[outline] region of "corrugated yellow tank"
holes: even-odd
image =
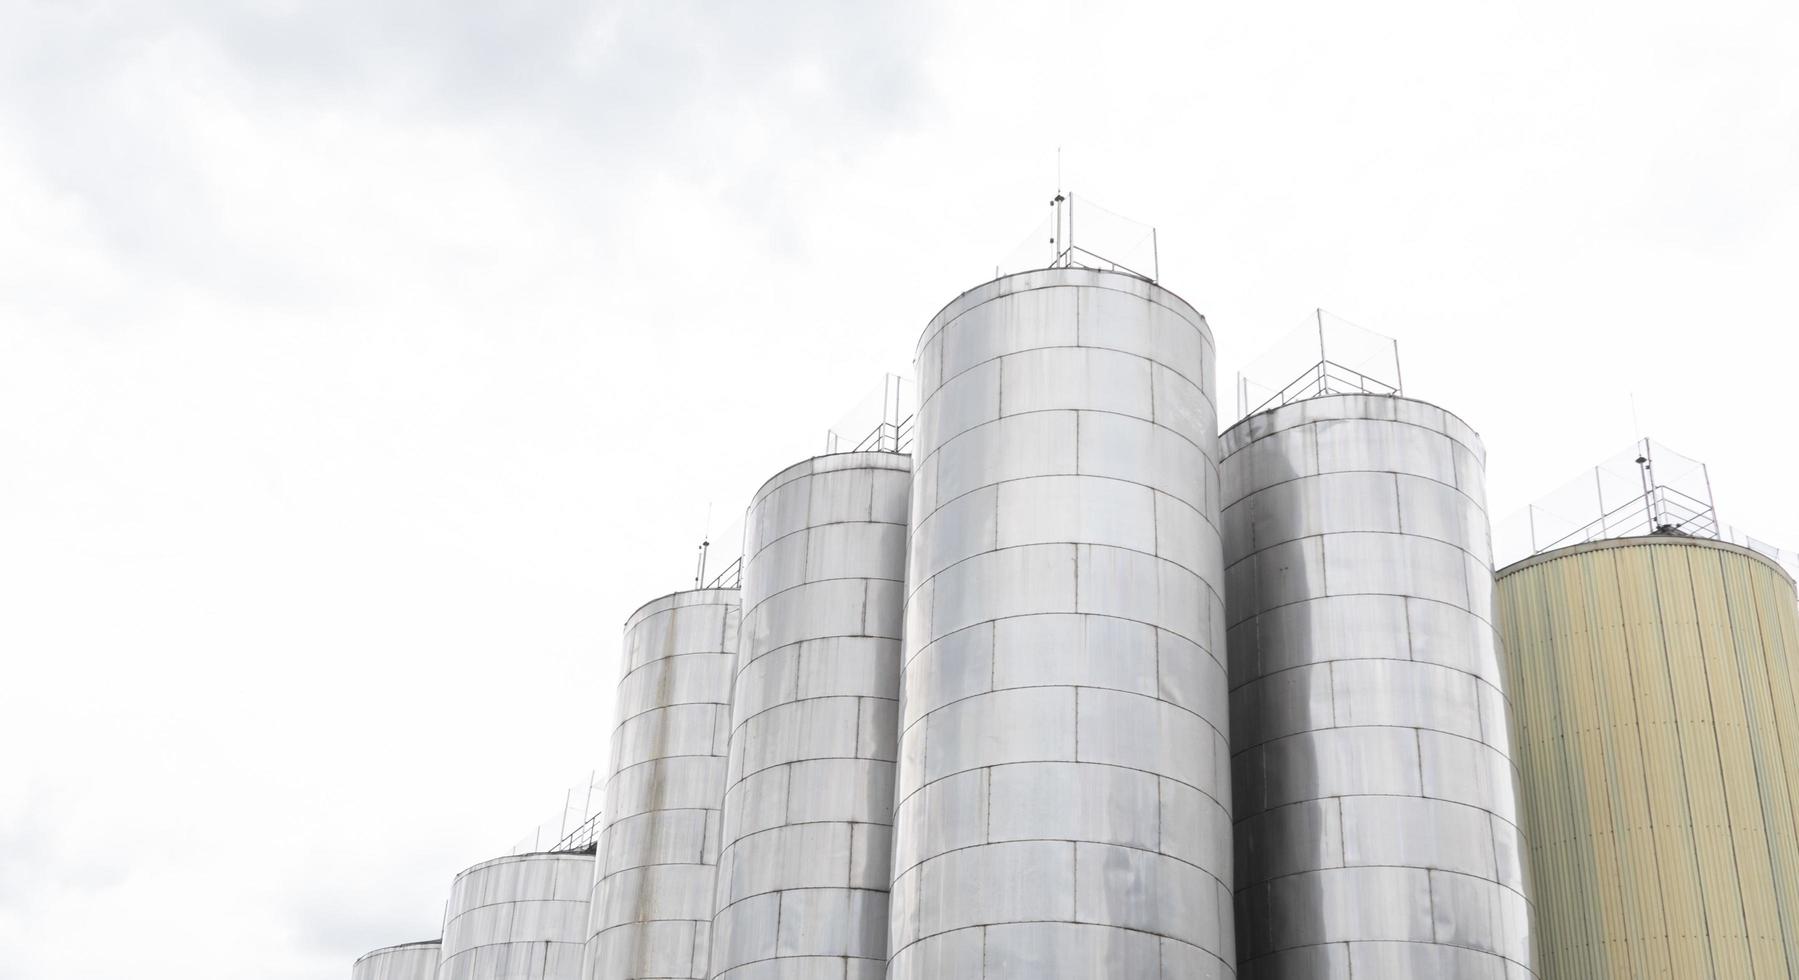
[[[1499,571],[1498,618],[1513,705],[1526,831],[1539,919],[1539,968],[1543,980],[1611,978],[1763,978],[1799,976],[1799,668],[1799,623],[1794,582],[1779,566],[1750,550],[1708,539],[1656,536],[1593,542],[1534,556]]]

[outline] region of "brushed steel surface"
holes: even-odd
[[[441,956],[441,941],[431,940],[387,947],[369,952],[356,960],[352,968],[352,980],[435,980]]]
[[[576,980],[581,974],[589,895],[594,869],[592,857],[575,853],[535,853],[502,857],[473,866],[457,876],[452,885],[446,915],[438,980]]]
[[[648,603],[627,619],[605,807],[596,850],[583,975],[587,980],[644,980],[648,978],[705,978],[707,969],[729,729],[732,675],[739,637],[740,614],[738,590],[708,589],[676,593]]]
[[[1391,396],[1345,395],[1312,398],[1250,417],[1224,433],[1222,524],[1226,570],[1238,948],[1242,976],[1278,980],[1532,976],[1534,932],[1522,869],[1516,770],[1510,761],[1509,711],[1492,622],[1493,572],[1483,489],[1484,450],[1467,424],[1433,405]]]
[[[715,895],[711,976],[723,980],[782,977],[880,977],[885,970],[905,546],[911,477],[910,456],[862,451],[817,457],[781,471],[757,492],[748,511],[742,593],[744,611],[722,811],[722,837]]]
[[[1223,977],[1234,974],[1223,587],[1212,341],[1203,317],[1172,293],[1130,275],[1058,268],[1004,277],[965,293],[930,322],[918,349],[920,408],[912,493],[887,975],[892,980]]]

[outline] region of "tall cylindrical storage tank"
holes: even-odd
[[[720,830],[719,817],[729,732],[732,671],[739,638],[740,603],[736,589],[704,589],[677,593],[652,601],[635,612],[626,623],[606,800],[597,847],[585,980],[643,980],[647,978],[705,979],[710,945],[712,902]]]
[[[932,319],[918,347],[919,408],[911,518],[889,947],[892,980],[1213,978],[1233,973],[1226,724],[1212,341],[1204,318],[1173,293],[1134,276],[1081,269],[1051,269],[1003,277],[965,293]]]
[[[1604,541],[1546,552],[1500,571],[1499,616],[1519,732],[1518,753],[1541,925],[1540,958],[1544,980],[1785,977],[1799,974],[1799,699],[1799,626],[1794,583],[1780,567],[1753,551],[1717,541],[1653,535]]]
[[[447,909],[438,980],[575,980],[580,976],[593,862],[584,852],[514,854],[475,865],[455,877]]]
[[[435,980],[441,953],[441,941],[430,940],[387,947],[369,952],[356,960],[352,969],[352,980]]]
[[[1223,525],[1227,583],[1239,951],[1242,976],[1283,980],[1335,978],[1515,978],[1531,976],[1532,932],[1508,738],[1508,707],[1492,621],[1493,580],[1484,496],[1484,450],[1472,428],[1435,406],[1397,397],[1337,394],[1296,402],[1248,418],[1224,433]]]
[[[903,583],[911,464],[908,456],[878,451],[821,456],[789,468],[768,481],[754,497],[747,517],[742,588],[744,610],[723,814],[712,966],[713,978],[828,977],[843,980],[881,980],[885,967]]]

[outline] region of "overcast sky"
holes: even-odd
[[[907,372],[916,335],[945,301],[983,280],[1043,218],[1061,153],[1064,185],[1159,229],[1162,281],[1206,312],[1220,347],[1222,404],[1236,367],[1320,307],[1401,340],[1408,392],[1454,409],[1486,437],[1494,514],[1503,516],[1644,432],[1710,464],[1723,518],[1773,542],[1799,543],[1793,448],[1799,195],[1799,5],[1773,3],[1259,4],[761,4],[297,0],[203,3],[0,0],[0,979],[341,978],[366,949],[436,935],[450,877],[504,850],[605,754],[621,622],[642,602],[687,585],[699,536],[731,524],[763,478],[822,448],[825,430],[890,370]]]

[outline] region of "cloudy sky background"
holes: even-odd
[[[1158,226],[1163,281],[1207,313],[1220,346],[1223,403],[1235,369],[1319,307],[1401,339],[1408,392],[1455,409],[1487,438],[1494,513],[1505,515],[1645,432],[1710,464],[1723,518],[1774,542],[1799,543],[1792,439],[1799,217],[1799,8],[1789,2],[1522,4],[833,4],[313,2],[0,2],[0,978],[340,978],[367,948],[436,935],[449,877],[504,850],[605,754],[620,624],[639,603],[687,584],[698,537],[730,525],[764,477],[822,447],[825,428],[909,359],[919,329],[948,299],[984,279],[1038,223],[1057,179],[1113,210]]]

